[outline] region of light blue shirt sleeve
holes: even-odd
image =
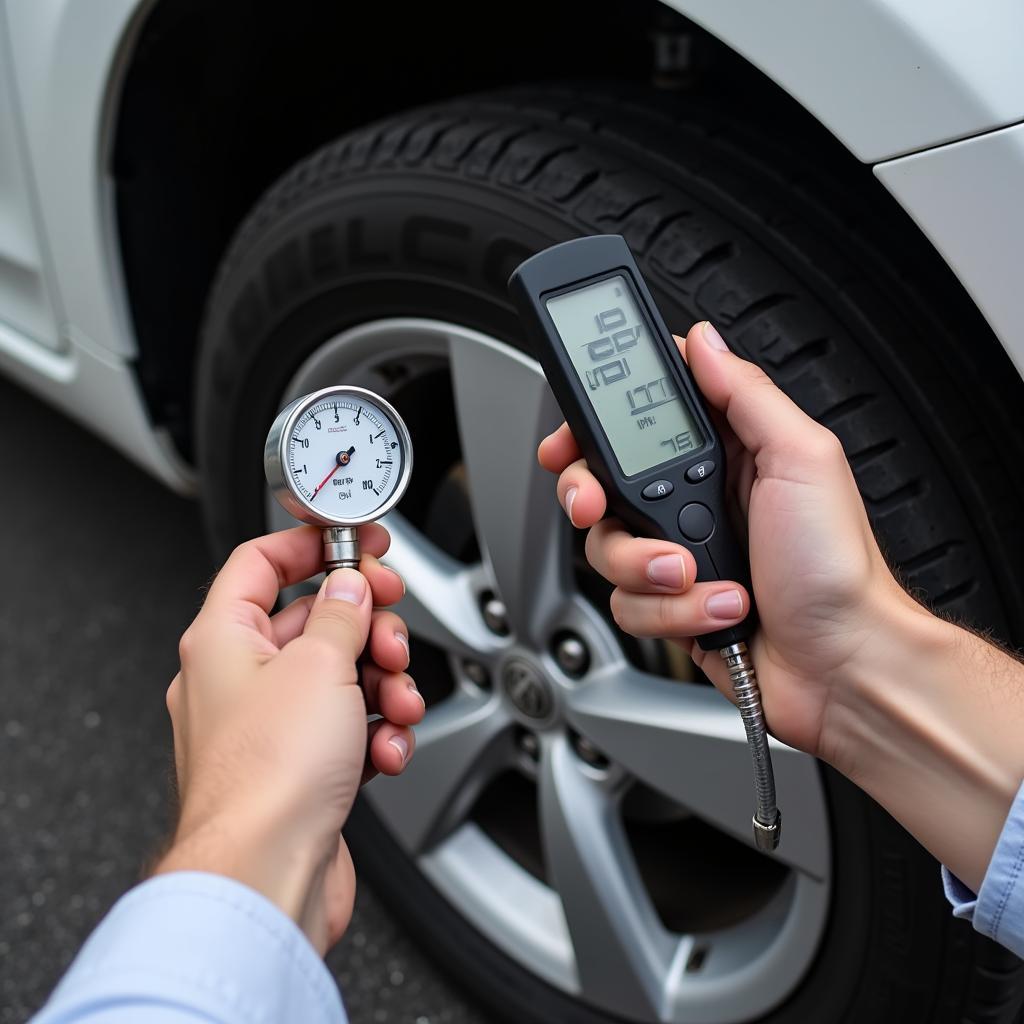
[[[953,907],[954,916],[972,921],[975,929],[993,939],[1018,956],[1024,957],[1024,856],[1024,784],[1022,784],[1011,807],[977,896],[943,866],[942,873],[945,892]]]
[[[346,1018],[338,988],[322,960],[295,923],[266,898],[237,881],[206,873],[178,872],[152,878],[123,896],[91,935],[51,997],[31,1024],[268,1024],[297,1021],[307,1024],[345,1024]]]

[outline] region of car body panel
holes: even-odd
[[[989,142],[981,133],[1024,118],[1024,76],[1017,74],[1016,47],[1024,32],[1024,7],[1016,0],[996,0],[969,13],[952,0],[781,0],[768,5],[749,0],[665,0],[740,53],[796,97],[861,160],[881,164],[876,172],[959,274],[1020,368],[1024,366],[1024,319],[1009,268],[1021,264],[1023,231],[1010,229],[1024,215],[1010,197],[1010,180],[1021,180],[1024,162],[1017,135]],[[1,43],[0,156],[0,369],[74,416],[178,491],[190,492],[195,479],[160,429],[152,424],[133,369],[137,351],[121,269],[108,157],[120,86],[136,32],[158,0],[0,0]],[[955,152],[893,157],[974,134],[979,148]],[[946,166],[955,177],[947,183],[923,180]],[[990,187],[971,192],[969,175],[979,175]]]
[[[1021,271],[1024,266],[1024,203],[1021,198],[1021,184],[1024,180],[1024,125],[1018,125],[884,163],[875,167],[875,173],[918,224],[957,275],[1024,377],[1024,308],[1022,304]]]
[[[11,64],[21,105],[21,119],[43,224],[59,285],[66,319],[97,346],[128,357],[135,353],[121,278],[106,148],[109,122],[120,76],[121,56],[131,29],[149,5],[133,0],[106,0],[98,4],[69,0],[8,0],[5,6]]]
[[[1024,35],[1024,5],[1018,0],[991,0],[971,7],[955,0],[755,0],[668,0],[669,4],[750,60],[815,116],[862,162],[873,163],[1024,120],[1024,76],[1020,72],[1020,45]]]
[[[176,452],[169,438],[161,428],[154,427],[147,414],[132,363],[92,344],[91,340],[71,327],[67,328],[68,349],[67,353],[55,353],[0,323],[0,371],[72,417],[171,488],[183,494],[195,493],[195,475]],[[130,509],[125,509],[126,518],[132,514]]]
[[[0,207],[4,234],[0,236],[0,370],[79,421],[181,494],[194,491],[194,478],[165,435],[150,420],[132,364],[135,346],[122,282],[106,149],[121,70],[136,26],[150,4],[131,0],[105,0],[101,5],[72,0],[7,0],[2,9],[0,50],[5,62],[0,72],[12,86],[4,96],[17,98],[19,106],[8,125],[0,109],[0,145],[16,138],[23,180],[8,154],[0,156]],[[18,303],[6,300],[13,244],[7,240],[17,227],[25,271],[37,277],[35,321],[17,316]],[[17,212],[8,222],[7,209],[16,204]]]
[[[48,267],[38,222],[38,210],[24,144],[11,57],[8,47],[9,35],[3,32],[4,10],[0,8],[0,148],[0,323],[49,349],[59,349],[60,341],[56,315],[52,273]]]

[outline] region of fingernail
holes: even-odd
[[[716,328],[708,321],[704,321],[702,327],[702,333],[705,340],[709,346],[717,350],[724,351],[728,351],[728,346]]]
[[[738,590],[719,592],[708,597],[705,602],[705,609],[708,615],[715,619],[728,620],[736,619],[741,615],[743,606],[742,597]]]
[[[410,651],[408,637],[400,631],[395,631],[394,636],[404,648],[408,661],[410,657]]]
[[[578,487],[570,487],[566,493],[565,498],[565,509],[571,523],[575,526],[572,513],[572,507],[578,491]]]
[[[332,572],[325,581],[324,592],[326,598],[345,601],[357,605],[362,604],[366,591],[366,581],[364,576],[358,571],[351,569],[339,569]]]
[[[647,565],[647,575],[652,582],[659,585],[676,589],[682,588],[686,582],[685,567],[682,556],[674,555],[663,555],[653,558]]]
[[[388,743],[394,747],[401,755],[402,763],[404,765],[409,752],[409,747],[405,738],[400,735],[395,735],[388,740]]]
[[[408,690],[416,695],[425,705],[425,700],[420,692],[417,687],[414,681],[410,679],[407,685]]]

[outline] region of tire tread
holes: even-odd
[[[1024,563],[1021,475],[1007,470],[1020,451],[990,442],[1008,413],[995,409],[990,425],[981,406],[960,402],[974,471],[948,483],[939,452],[951,450],[947,438],[931,439],[908,410],[929,395],[956,396],[979,374],[959,348],[953,321],[947,323],[879,239],[881,231],[848,195],[757,133],[703,111],[661,112],[652,101],[558,88],[517,90],[460,100],[390,118],[329,144],[292,169],[267,192],[238,231],[210,292],[212,307],[255,247],[285,219],[351,179],[415,172],[485,184],[563,218],[578,232],[619,232],[629,241],[654,288],[679,296],[680,309],[718,322],[736,350],[759,362],[810,414],[833,429],[844,445],[874,526],[909,589],[952,617],[983,622],[1003,637],[1024,636],[1024,608],[1019,590],[1005,581],[1004,566]],[[1015,1019],[1024,997],[1020,961],[950,920],[948,947],[970,963],[964,993],[955,1006],[944,995],[927,1019],[940,1024],[1006,1024]],[[232,388],[227,336],[212,331],[203,338],[201,377],[214,393]],[[893,354],[892,337],[905,336],[906,347]],[[899,297],[878,282],[899,281]],[[982,559],[976,552],[997,550],[1005,557]],[[944,358],[928,358],[929,346]]]

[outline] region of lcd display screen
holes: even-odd
[[[632,476],[704,447],[705,441],[695,418],[676,388],[660,348],[630,284],[624,276],[620,275],[547,299],[547,309],[625,476]]]

